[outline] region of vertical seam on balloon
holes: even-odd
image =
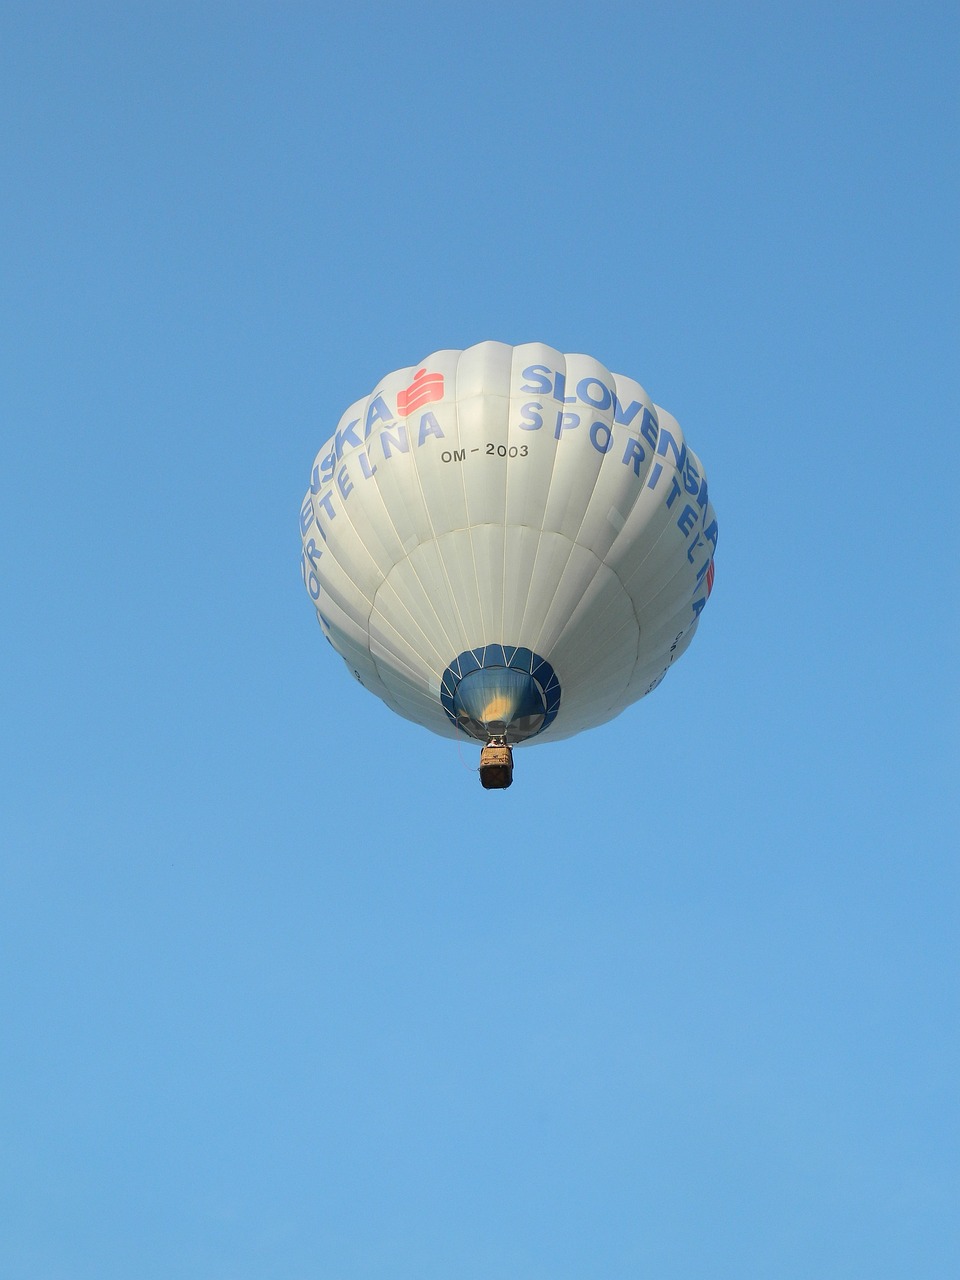
[[[501,574],[501,607],[500,611],[501,629],[504,633],[500,638],[503,642],[506,638],[507,613],[506,609],[508,570],[508,529],[512,527],[507,523],[511,506],[511,478],[515,484],[522,476],[518,469],[510,467],[508,457],[504,495],[503,524],[503,550]],[[510,434],[513,412],[514,388],[518,383],[518,368],[522,361],[518,355],[519,347],[514,345],[511,349],[511,356],[506,399],[507,437],[509,447]],[[510,643],[514,641],[515,637],[510,636]],[[519,633],[521,628],[514,628]]]
[[[603,558],[604,564],[611,568],[607,559],[624,536],[630,517],[640,499],[655,456],[655,450],[652,446],[648,457],[645,455],[638,468],[637,478],[638,482],[626,511],[618,512],[623,518],[623,524],[615,534]],[[637,629],[637,641],[633,667],[626,687],[628,687],[639,660],[640,644],[642,629],[634,600],[623,587],[631,602]],[[621,387],[619,380],[621,376],[611,372],[610,376],[612,381],[615,395],[620,399]],[[653,414],[659,436],[659,421],[657,407],[643,387],[641,388],[653,407]],[[621,424],[625,426],[626,433],[633,438],[643,440],[642,434],[630,431],[629,425]],[[614,420],[611,424],[611,432],[616,424],[615,406],[611,406],[614,410]],[[634,378],[628,381],[635,382]]]
[[[466,482],[464,481],[467,541],[470,551],[473,574],[473,581],[477,583],[477,562],[476,549],[473,538],[473,531],[475,523],[471,516],[466,498]],[[457,416],[457,440],[462,444],[461,435],[460,410],[460,384],[461,366],[463,351],[457,359],[455,397]],[[482,592],[477,588],[477,600],[480,618],[480,636],[475,639],[481,644],[488,642],[485,633],[485,622],[482,597]],[[468,645],[474,642],[468,637],[461,617],[461,633]]]
[[[507,614],[506,605],[507,596],[508,558],[507,544],[508,518],[511,507],[511,478],[515,487],[518,481],[523,481],[524,477],[519,468],[511,468],[508,456],[504,491],[500,621],[502,634],[500,640],[518,644],[517,636],[506,637]],[[519,347],[515,346],[511,348],[510,366],[506,391],[506,414],[508,454],[513,416],[514,387],[519,385],[518,373],[522,360],[518,355]],[[521,625],[518,629],[518,636],[522,628],[522,616]]]
[[[599,459],[589,497],[584,507],[576,533],[573,540],[576,544],[580,545],[580,535],[588,516],[592,514],[592,509],[603,467],[607,459],[608,452],[602,453],[594,449]],[[613,403],[609,407],[610,421],[607,425],[610,432],[611,442],[613,438]],[[613,377],[604,365],[600,365],[607,377]],[[586,415],[592,418],[599,411]]]
[[[447,596],[461,633],[465,631],[460,607],[432,517],[427,508],[427,513],[441,574],[446,588]],[[446,640],[449,651],[446,655],[438,656],[438,669],[435,673],[438,679],[453,653],[459,652],[462,647],[457,637],[451,636],[443,620],[438,617],[439,628]],[[456,433],[459,442],[460,432],[458,382],[460,357],[463,353],[458,351],[454,374],[453,412],[456,420]],[[417,482],[423,499],[423,487],[420,481],[419,468],[417,468]],[[454,536],[458,530],[449,530],[449,535]],[[463,511],[467,511],[465,499]]]
[[[638,612],[642,612],[649,608],[685,571],[682,565],[669,577],[665,580],[657,590],[650,595],[644,598],[641,603],[635,603],[635,608]]]
[[[460,411],[459,383],[460,379],[460,362],[461,352],[458,356],[455,373],[454,406],[457,447],[465,449]],[[471,516],[467,490],[467,469],[464,465],[459,470],[461,485],[465,528],[469,529],[471,521]],[[460,623],[461,635],[464,639],[465,644],[470,642],[463,625],[463,620],[458,611],[458,616]],[[464,646],[453,646],[448,661],[461,651]]]
[[[378,679],[382,678],[370,651],[369,622],[369,609],[372,609],[372,597],[368,597],[366,593],[360,588],[340,558],[328,550],[324,554],[329,554],[342,572],[355,588],[360,596],[369,606],[365,623],[367,655],[370,659],[377,673]],[[355,536],[352,540],[363,552],[379,573],[379,566],[361,538]],[[356,536],[357,533],[356,526],[350,517],[346,502],[339,504],[340,511],[347,513],[347,521]],[[319,519],[318,504],[316,500],[316,495],[311,494],[311,502],[316,523],[319,529]],[[363,612],[359,611],[355,620],[358,626],[363,618]],[[324,575],[322,570],[317,573],[322,585]],[[341,605],[339,605],[342,611],[350,617],[350,612]],[[328,587],[326,587],[327,593],[332,599],[334,598]],[[335,439],[335,433],[329,439]],[[321,447],[321,456],[324,451]],[[377,595],[375,589],[373,596]]]
[[[640,615],[679,577],[686,571],[682,561],[675,571],[653,594],[646,597],[641,601],[634,598],[624,583],[624,588],[630,599],[637,618],[641,639],[645,632],[651,631],[650,626],[644,627],[640,622]],[[673,521],[668,519],[656,539],[642,559],[632,566],[633,572],[632,576],[640,571],[642,567],[652,557],[671,527]],[[632,682],[640,660],[640,644],[627,687]]]
[[[635,682],[638,672],[644,668],[651,667],[658,669],[661,676],[667,672],[675,659],[670,656],[669,648],[659,647],[653,655],[648,655],[641,660],[639,655],[627,687],[628,691]],[[682,619],[684,606],[682,605],[667,615],[666,634],[672,631],[674,625]],[[689,645],[698,625],[698,620],[693,618],[688,626],[683,627],[683,635]],[[645,691],[640,693],[631,693],[627,706],[647,695]],[[685,644],[682,653],[687,648]]]
[[[654,554],[673,524],[672,517],[668,515],[657,537],[649,546],[642,557],[636,563],[631,565],[631,577],[635,575]],[[668,463],[666,468],[673,471],[675,475],[679,476],[678,472]],[[677,573],[683,572],[683,564],[677,569]],[[651,599],[655,598],[657,591]]]
[[[473,529],[488,528],[502,530],[503,548],[501,568],[499,621],[495,626],[496,617],[486,618],[483,604],[483,592],[478,592],[484,643],[515,643],[512,639],[504,635],[504,611],[506,552],[505,548],[509,477],[511,470],[509,455],[505,460],[502,493],[502,511],[500,520],[495,523],[488,521],[481,525],[471,525],[471,543]],[[510,387],[513,371],[513,356],[512,351],[505,394],[500,394],[500,383],[494,382],[490,399],[497,408],[505,447],[509,448],[511,411],[510,396]],[[474,544],[474,565],[476,573],[476,548]]]
[[[412,452],[408,455],[416,480],[417,488],[430,532],[430,540],[436,549],[436,556],[447,591],[448,598],[459,621],[462,628],[458,604],[439,542],[429,503],[427,502],[419,466],[419,450],[415,456]],[[411,555],[407,555],[407,560],[425,595],[429,599],[431,594],[420,575],[416,565],[411,559]],[[438,616],[439,629],[450,646],[454,643],[442,619]],[[437,653],[439,670],[434,673],[439,678],[449,658]],[[415,367],[427,366],[433,358],[434,352]]]
[[[602,703],[601,715],[605,716],[608,711],[619,704],[621,710],[626,708],[630,701],[623,702],[623,698],[627,693],[634,668],[631,666],[631,675],[626,680],[618,679],[618,690]],[[575,694],[568,698],[567,705],[568,714],[572,714],[582,721],[585,712]],[[610,643],[623,632],[634,625],[631,618],[607,637]]]
[[[640,659],[641,639],[647,629],[640,622],[639,614],[676,580],[685,571],[682,562],[674,573],[655,593],[639,604],[627,589],[623,580],[605,556],[601,561],[605,566],[617,579],[630,603],[636,627],[637,640],[632,667],[623,688],[625,691],[632,682]],[[641,560],[632,567],[635,573],[653,556],[673,522],[668,519],[664,524],[654,543],[648,549]],[[635,493],[629,510],[628,519],[635,509],[643,490],[643,477]],[[624,527],[613,540],[607,553],[609,555],[627,530],[627,520],[625,520]],[[589,583],[570,611],[571,617],[589,589]],[[569,620],[557,637],[556,643],[557,647],[568,632]],[[644,475],[649,474],[651,457]],[[670,470],[676,472],[676,468],[670,466]]]
[[[374,592],[367,615],[365,627],[368,653],[381,684],[384,684],[383,675],[372,650],[370,622],[375,608],[377,596],[385,578],[383,578],[380,584]],[[388,523],[393,530],[398,542],[402,544],[391,514],[387,508],[378,482],[375,481],[376,491]],[[362,420],[366,424],[372,392],[364,400]],[[354,533],[358,532],[352,518],[348,515],[348,520]],[[349,510],[345,501],[341,506],[344,513]],[[366,449],[366,440],[364,436],[364,449]]]
[[[391,576],[402,565],[407,563],[410,557],[406,557],[395,565],[378,589],[375,600],[383,589],[389,585],[397,604],[411,624],[411,629],[417,632],[421,638],[423,647],[430,649],[440,662],[441,655],[412,610],[403,600],[395,585],[391,581]],[[413,574],[420,586],[425,599],[429,601],[432,597],[415,570],[411,565]],[[394,625],[393,630],[400,636],[398,629]],[[418,646],[414,643],[411,647],[418,651]],[[382,616],[387,619],[385,611]]]
[[[591,553],[597,560],[599,565],[603,563],[603,558],[596,553],[593,548],[586,544],[580,542],[580,535],[587,517],[590,513],[601,472],[606,457],[605,453],[599,454],[590,494],[585,505],[575,534],[571,540],[570,550],[567,557],[565,568],[568,567],[573,556],[575,547],[580,546]],[[566,623],[558,634],[554,644],[559,644],[561,638],[567,628]],[[589,587],[589,582],[578,598],[577,605],[583,599]],[[542,638],[543,631],[549,611],[545,615],[538,640]],[[565,375],[568,370],[566,363],[568,357],[565,354]],[[609,370],[601,365],[602,370],[609,375]],[[610,427],[612,437],[613,424],[611,420]],[[558,453],[562,441],[558,441]]]
[[[417,631],[422,638],[424,648],[430,649],[437,656],[437,661],[441,660],[440,654],[420,625],[415,616],[401,598],[395,587],[391,583],[390,588],[399,606],[412,625],[412,629]],[[397,626],[383,613],[384,622],[402,643],[403,637]],[[394,646],[392,650],[395,657],[406,665],[406,661]],[[377,593],[379,597],[380,590],[388,584],[389,579],[385,579]],[[410,671],[416,673],[414,668],[408,667]],[[422,651],[415,650],[422,657]],[[396,612],[394,616],[400,616]]]
[[[546,623],[552,612],[560,593],[560,585],[573,557],[575,548],[579,545],[576,538],[572,539],[566,534],[559,530],[554,530],[555,535],[567,542],[568,548],[564,564],[556,578],[556,585],[553,596],[547,609],[544,611],[534,647],[541,652],[544,646],[543,641]],[[557,460],[560,454],[561,440],[556,440],[554,458],[544,511],[544,517],[550,505],[550,501],[557,476]],[[568,372],[568,353],[563,353],[562,356],[564,381]],[[582,548],[589,552],[599,564],[603,561],[588,547]],[[589,582],[577,598],[577,604],[582,600],[589,586]],[[582,518],[578,529],[578,533],[582,526]]]
[[[633,602],[624,584],[618,574],[603,561],[597,558],[598,567],[604,568],[618,584],[630,607],[632,617],[624,625],[631,624],[636,628],[639,642],[639,632],[640,628]],[[594,574],[586,588],[580,595],[570,609],[570,616],[557,636],[556,645],[559,646],[567,635],[573,622],[574,615],[598,575]],[[617,597],[613,597],[599,612],[590,617],[593,624],[615,607]]]
[[[637,478],[638,482],[627,510],[619,513],[624,517],[624,525],[618,530],[611,543],[608,552],[613,548],[622,535],[630,516],[641,496],[654,460],[655,453],[652,447],[648,458],[645,453],[644,460],[639,464]],[[619,399],[621,390],[617,374],[611,372],[611,377],[615,393]],[[653,414],[659,435],[659,422],[657,416],[657,407],[643,388],[646,397],[653,407]],[[629,436],[642,442],[643,438],[639,431],[635,433],[630,430],[629,426],[625,425],[625,431]],[[614,412],[614,422],[611,429],[616,425]]]
[[[611,556],[626,533],[630,518],[637,506],[643,493],[647,477],[650,473],[656,454],[656,447],[651,447],[650,456],[640,478],[640,483],[637,489],[624,525],[612,542],[606,556]],[[638,631],[638,648],[630,678],[631,683],[640,659],[640,641],[645,629],[640,622],[640,614],[642,608],[628,591],[627,593],[631,601],[637,619]],[[655,541],[649,548],[643,557],[634,567],[634,571],[638,570],[654,552],[670,526],[671,522],[668,518]],[[660,433],[659,408],[651,401],[653,406],[658,438]],[[666,464],[667,469],[679,474],[671,464]],[[682,563],[674,577],[683,572]],[[616,374],[613,378],[616,382]],[[604,563],[608,563],[606,557]]]
[[[478,590],[478,599],[481,621],[481,639],[483,644],[510,642],[503,634],[503,580],[501,571],[500,623],[494,627],[495,617],[488,618],[484,609],[483,592]],[[474,541],[474,529],[491,528],[506,527],[507,493],[510,469],[509,458],[505,458],[502,490],[502,514],[499,522],[486,521],[481,524],[470,522],[471,549],[473,557],[475,578],[479,582],[477,567],[477,547]],[[491,402],[491,406],[501,419],[499,425],[503,435],[505,446],[509,441],[510,413],[509,384],[506,396],[501,395],[499,382],[493,381],[493,392],[486,398]],[[489,369],[485,367],[483,371],[484,387],[488,386]],[[508,378],[512,376],[512,352]]]
[[[532,588],[537,576],[537,569],[546,531],[543,526],[545,516],[550,504],[550,500],[555,474],[560,441],[554,440],[553,445],[554,450],[551,465],[550,476],[539,522],[537,548],[529,581],[528,595],[521,621],[521,634],[525,633],[527,615],[531,598],[533,594]],[[566,353],[556,352],[563,367],[564,378],[566,373]],[[534,643],[529,646],[539,652],[540,648],[539,643]],[[539,641],[542,631],[542,625],[535,640]],[[544,613],[544,618],[549,612],[549,607]],[[553,599],[557,598],[555,591]],[[551,655],[546,654],[547,660]]]
[[[370,626],[377,599],[383,586],[389,581],[390,574],[402,563],[410,558],[406,553],[403,558],[397,561],[382,579],[375,593],[367,619],[367,643],[371,658],[381,683],[385,683],[380,666],[372,652]],[[387,504],[379,480],[374,477],[375,489],[388,523],[392,529],[398,545],[404,551],[404,543],[392,514]],[[403,602],[394,588],[394,592],[404,612],[412,625],[412,629],[419,633],[426,645],[436,653],[435,648],[412,612]],[[429,598],[430,593],[426,589],[414,566],[411,566],[424,594]],[[409,507],[402,495],[402,491],[397,489],[407,515],[410,516]],[[366,398],[364,409],[364,422],[372,394]],[[409,366],[397,373],[408,375],[415,366]],[[402,661],[403,659],[393,646],[394,657]],[[401,634],[393,627],[395,633],[399,639]],[[441,660],[438,653],[437,660]]]
[[[507,525],[508,493],[505,487],[501,548],[500,633],[499,640],[503,643],[517,643],[514,637],[508,637],[504,634],[506,625],[506,584],[507,562]],[[510,402],[508,397],[507,407],[508,441],[509,439],[510,411]]]

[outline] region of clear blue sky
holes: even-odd
[[[564,4],[5,4],[0,19],[2,547],[4,596],[0,840],[0,1272],[6,1280],[687,1280],[926,1280],[960,1273],[957,714],[958,12],[954,4]],[[679,419],[706,466],[721,525],[716,587],[693,648],[655,694],[591,735],[519,753],[511,792],[482,793],[474,751],[427,735],[363,692],[322,639],[299,579],[297,513],[313,456],[344,408],[390,369],[487,338],[585,351],[638,380]]]

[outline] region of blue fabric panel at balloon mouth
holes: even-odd
[[[493,644],[462,652],[445,669],[441,682],[440,701],[448,717],[455,726],[460,728],[455,707],[455,694],[462,679],[481,669],[504,668],[532,676],[542,692],[544,704],[544,720],[537,732],[542,733],[554,720],[559,709],[561,696],[560,683],[550,663],[527,648],[498,644]]]

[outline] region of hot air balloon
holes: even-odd
[[[639,384],[583,354],[563,354],[543,344],[507,345],[489,340],[464,350],[443,350],[381,379],[369,396],[351,405],[317,457],[300,514],[302,575],[324,634],[358,680],[397,713],[447,738],[467,737],[482,744],[480,779],[490,789],[511,785],[513,746],[561,739],[606,722],[654,689],[691,642],[712,586],[717,523],[702,466],[672,415],[654,404]]]

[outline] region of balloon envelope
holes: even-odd
[[[672,415],[652,403],[641,385],[583,354],[561,354],[546,345],[485,342],[463,351],[444,350],[383,378],[366,398],[351,405],[318,455],[301,511],[302,575],[325,635],[359,681],[396,712],[440,734],[514,743],[564,738],[610,719],[654,688],[691,641],[712,585],[717,523],[702,466]]]

